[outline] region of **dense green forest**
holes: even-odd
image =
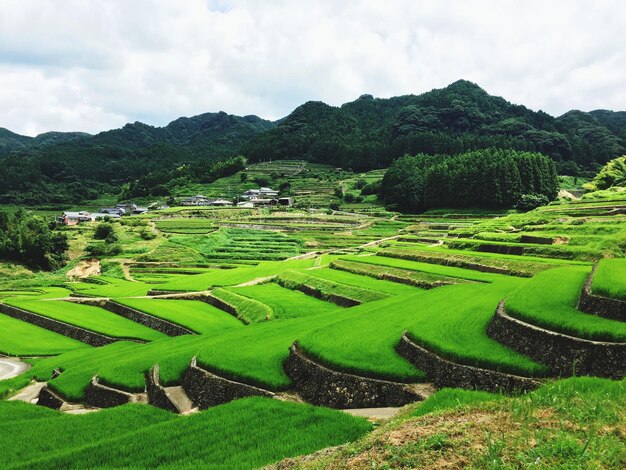
[[[277,127],[258,136],[249,143],[243,153],[252,161],[267,158],[302,158],[360,170],[387,167],[393,160],[407,154],[455,154],[483,148],[498,148],[540,152],[551,157],[557,164],[560,173],[577,173],[582,168],[593,168],[624,152],[625,113],[613,113],[606,111],[587,113],[573,110],[557,119],[541,111],[535,112],[523,106],[514,105],[499,97],[492,96],[476,85],[466,81],[458,81],[445,88],[422,94],[380,99],[365,94],[357,100],[338,107],[332,107],[320,102],[309,102],[298,108]]]
[[[105,192],[118,192],[122,185],[143,178],[152,172],[157,180],[161,174],[170,172],[182,164],[191,166],[193,175],[202,175],[204,166],[209,166],[218,160],[238,155],[241,147],[255,135],[274,126],[270,121],[266,121],[254,116],[239,117],[221,113],[209,113],[189,118],[181,118],[160,129],[140,123],[128,124],[120,129],[104,132],[94,136],[45,147],[31,146],[5,156],[0,167],[0,203],[14,203],[35,204],[44,202],[61,203],[92,199]]]
[[[48,270],[54,270],[63,266],[67,258],[66,254],[69,247],[67,238],[64,234],[51,231],[46,221],[39,217],[28,215],[23,209],[12,213],[0,211],[0,257],[5,259],[19,261],[33,268]]]
[[[78,202],[105,193],[117,193],[131,183],[126,195],[161,195],[166,177],[202,180],[215,161],[242,155],[252,162],[274,159],[303,159],[355,170],[385,168],[403,155],[430,154],[452,155],[474,150],[494,148],[543,153],[553,159],[559,174],[578,175],[582,172],[595,172],[610,159],[626,153],[626,112],[599,110],[590,112],[572,111],[556,118],[541,111],[536,112],[491,95],[471,82],[460,80],[444,88],[417,95],[410,95],[381,99],[366,95],[336,108],[320,102],[307,102],[280,121],[272,122],[253,116],[238,117],[221,112],[177,119],[165,127],[153,127],[139,122],[92,136],[78,133],[49,133],[33,138],[18,135],[0,128],[0,203],[18,203],[25,204]],[[177,169],[182,166],[186,168],[181,176]]]
[[[541,154],[497,149],[485,149],[452,156],[431,156],[423,154],[402,157],[392,164],[383,178],[380,195],[385,203],[401,211],[419,211],[439,207],[462,208],[469,207],[510,208],[518,204],[526,204],[534,198],[539,203],[546,203],[556,197],[558,188],[554,162]]]

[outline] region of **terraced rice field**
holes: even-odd
[[[626,262],[622,259],[604,259],[599,262],[598,267],[594,275],[592,283],[592,293],[622,300],[626,300]]]
[[[31,300],[9,299],[6,303],[15,307],[98,333],[116,338],[133,339],[151,341],[167,338],[163,334],[139,324],[133,322],[101,308],[58,300]]]
[[[538,274],[523,288],[509,296],[506,305],[507,312],[516,317],[531,323],[564,333],[587,339],[605,341],[626,341],[626,323],[607,319],[578,311],[576,307],[581,290],[590,270],[586,268],[557,268]]]
[[[140,298],[122,298],[120,299],[114,299],[119,303],[166,320],[185,327],[199,334],[210,334],[233,328],[240,328],[244,325],[231,315],[204,302],[195,300],[175,300]]]
[[[511,316],[547,329],[587,339],[626,342],[626,324],[577,311],[578,296],[592,267],[591,258],[555,259],[555,251],[611,254],[619,244],[599,242],[601,231],[620,240],[623,222],[579,224],[572,221],[607,213],[605,208],[585,205],[578,208],[559,207],[490,219],[487,214],[362,215],[291,212],[246,212],[237,217],[234,209],[195,214],[168,212],[172,218],[155,221],[160,232],[152,250],[128,259],[114,260],[127,266],[79,282],[56,279],[54,287],[34,283],[22,292],[0,290],[1,302],[120,339],[138,339],[95,348],[0,314],[0,353],[54,355],[37,361],[28,373],[68,400],[82,402],[93,375],[103,384],[136,394],[145,391],[145,372],[158,363],[164,386],[177,386],[194,356],[199,366],[222,377],[276,392],[294,392],[295,381],[284,368],[291,347],[296,341],[307,356],[334,371],[411,384],[430,382],[432,377],[399,355],[396,348],[403,333],[407,331],[417,344],[457,366],[471,366],[524,377],[543,378],[549,375],[548,367],[502,345],[487,335],[487,327],[503,299]],[[132,465],[131,452],[150,464],[180,465],[181,448],[193,466],[227,465],[231,468],[247,468],[267,464],[279,458],[354,439],[371,429],[367,422],[309,406],[262,399],[241,400],[173,422],[172,415],[131,405],[85,417],[36,417],[44,433],[56,423],[62,431],[51,438],[51,446],[67,438],[64,429],[78,430],[78,436],[64,452],[53,451],[25,461],[24,465],[64,466],[70,458],[93,465],[105,458],[102,436],[121,420],[135,420],[126,428],[126,448],[115,435],[105,441],[125,450],[106,456],[110,465]],[[192,330],[198,334],[171,337],[105,310],[62,300],[72,294],[106,298]],[[623,271],[626,265],[620,258],[600,261],[593,284],[594,293],[626,299]],[[520,256],[476,251],[483,242],[500,246],[543,247],[542,243],[527,243],[529,234],[546,239],[564,238],[540,256]],[[0,411],[11,418],[0,423],[0,435],[26,435],[21,419],[31,419],[29,410],[0,402]],[[202,295],[208,302],[175,298],[151,298],[159,291]],[[4,447],[0,447],[10,467],[22,450]],[[171,436],[168,446],[154,450],[153,435]],[[25,377],[0,385],[0,394],[25,383]],[[439,246],[416,243],[417,239],[449,241]],[[203,436],[190,445],[185,433]],[[305,259],[286,259],[311,251]],[[227,227],[236,219],[241,228]],[[51,380],[55,368],[64,371]]]

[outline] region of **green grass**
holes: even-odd
[[[426,273],[391,267],[351,261],[340,259],[332,262],[330,266],[331,268],[359,275],[363,275],[383,280],[385,279],[404,284],[427,288],[441,284],[448,284],[462,282],[459,279]]]
[[[199,334],[207,334],[222,331],[226,329],[243,327],[243,324],[231,315],[204,302],[191,300],[174,300],[139,298],[119,298],[114,300],[122,304],[183,326]]]
[[[386,267],[395,268],[421,273],[472,281],[485,282],[493,282],[502,276],[497,274],[485,273],[478,271],[450,266],[441,265],[389,257],[379,255],[377,256],[343,256],[339,259],[347,261]]]
[[[622,300],[626,299],[626,259],[605,259],[600,261],[597,269],[594,275],[591,288],[593,293],[604,296]]]
[[[591,340],[625,342],[626,338],[626,323],[612,320],[580,312],[576,308],[581,289],[590,271],[588,268],[574,267],[570,268],[557,268],[538,274],[523,288],[509,296],[506,303],[506,311],[511,315],[524,321],[559,332]]]
[[[151,341],[168,337],[161,333],[100,308],[59,300],[31,300],[9,299],[5,303],[31,312],[109,336],[116,338],[137,339]]]
[[[0,353],[13,356],[26,356],[53,355],[76,349],[89,347],[81,342],[25,322],[0,314]]]
[[[494,313],[500,299],[524,284],[525,280],[505,277],[501,281],[491,284],[460,284],[441,287],[426,291],[418,291],[412,296],[391,298],[380,302],[353,307],[349,316],[329,327],[319,328],[302,336],[301,343],[305,349],[326,362],[337,363],[353,370],[371,370],[380,375],[415,376],[415,369],[410,373],[407,367],[402,368],[392,356],[398,357],[393,348],[399,341],[402,333],[406,330],[423,346],[449,359],[460,363],[530,376],[545,375],[547,368],[505,347],[487,336],[486,328]]]
[[[385,294],[392,295],[412,295],[418,290],[416,287],[397,283],[385,280],[374,279],[368,276],[327,268],[319,268],[321,269],[300,270],[301,273],[328,281],[350,286],[360,289],[365,289],[371,291],[373,295],[371,300],[377,300],[381,294],[385,297]]]
[[[273,312],[273,316],[278,319],[285,319],[316,315],[334,311],[339,313],[343,310],[335,304],[310,297],[301,292],[284,288],[275,283],[267,283],[252,286],[232,288],[227,288],[238,294],[254,299],[263,303],[271,308]]]
[[[386,297],[386,294],[379,291],[373,291],[367,288],[353,286],[345,283],[328,280],[318,276],[313,276],[311,271],[285,271],[277,276],[277,281],[280,285],[289,289],[299,290],[305,287],[311,288],[318,292],[321,298],[325,300],[329,300],[334,296],[338,296],[356,301],[356,302],[361,303],[379,300]]]
[[[89,279],[93,282],[81,282],[68,284],[73,290],[81,294],[98,297],[112,297],[135,296],[145,296],[151,287],[145,283],[128,281],[128,280],[103,276],[92,278]]]
[[[154,225],[161,231],[167,233],[192,234],[205,234],[211,232],[217,228],[212,220],[205,218],[171,218],[167,219],[156,220]]]
[[[225,302],[236,309],[237,317],[246,323],[255,323],[273,319],[273,311],[269,306],[259,301],[240,294],[239,293],[221,288],[217,288],[212,291],[213,296]]]
[[[312,452],[319,449],[355,440],[370,430],[372,426],[365,420],[332,410],[262,398],[247,398],[216,407],[194,415],[181,417],[150,407],[131,405],[82,416],[72,416],[19,403],[0,403],[3,419],[0,425],[0,450],[4,468],[71,468],[118,467],[219,468],[240,469],[257,468],[284,458]],[[47,436],[44,440],[33,436]]]
[[[226,270],[212,270],[204,274],[185,276],[172,277],[172,280],[159,285],[159,289],[179,291],[199,291],[206,290],[212,287],[232,286],[247,282],[255,279],[273,276],[284,270],[313,267],[315,259],[305,259],[303,260],[293,260],[278,262],[271,262],[267,261],[258,263],[256,266],[249,266]]]
[[[313,469],[328,468],[346,468],[355,462],[366,462],[369,468],[438,468],[443,467],[504,469],[523,468],[594,469],[616,469],[626,467],[626,448],[624,444],[623,430],[626,425],[626,403],[625,382],[593,378],[574,378],[551,383],[523,396],[510,398],[472,392],[444,389],[427,400],[381,426],[376,432],[342,448],[299,462],[303,468]]]

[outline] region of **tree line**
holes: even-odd
[[[521,202],[527,203],[530,196],[546,202],[555,198],[558,191],[558,186],[554,162],[549,157],[536,153],[492,148],[469,152],[454,156],[421,154],[403,157],[397,160],[390,166],[381,183],[380,196],[385,203],[401,211],[422,211],[427,209],[444,207],[453,208],[478,207],[499,209],[512,207]]]
[[[52,230],[47,222],[40,217],[28,215],[25,211],[21,210],[11,213],[0,210],[0,258],[17,261],[25,264],[32,268],[47,270],[55,270],[61,268],[67,260],[67,253],[69,246],[66,235]]]

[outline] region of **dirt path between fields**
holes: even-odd
[[[235,287],[242,287],[251,286],[259,284],[270,281],[276,277],[276,275],[271,275],[273,276],[262,277],[256,278],[252,280],[233,286]]]
[[[0,361],[0,380],[12,378],[17,376],[31,368],[31,365],[21,361],[14,359],[2,358]]]
[[[92,276],[99,275],[101,272],[101,267],[99,259],[90,259],[81,261],[73,268],[67,272],[67,277],[74,278],[86,278]]]

